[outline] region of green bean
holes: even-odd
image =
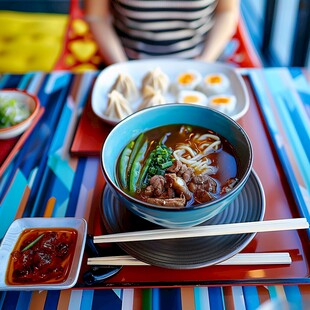
[[[131,153],[129,159],[127,167],[127,174],[129,174],[131,169],[131,167],[139,149],[140,149],[143,142],[144,135],[142,132],[137,138],[135,141],[135,143]]]
[[[129,191],[132,193],[136,192],[138,179],[140,175],[142,165],[141,164],[143,161],[145,157],[148,146],[148,141],[146,140],[138,151],[136,156],[135,157],[130,171],[129,182]]]
[[[141,173],[139,178],[138,183],[141,189],[142,185],[142,184],[148,172],[148,170],[153,159],[155,151],[151,151],[144,164],[142,168]]]
[[[130,156],[135,143],[136,142],[132,141],[130,142],[129,142],[123,151],[120,158],[119,169],[120,181],[123,188],[127,188],[128,186],[127,182],[128,176],[127,169]]]

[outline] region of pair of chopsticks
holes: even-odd
[[[287,219],[263,221],[225,224],[174,229],[163,229],[121,233],[99,236],[94,236],[94,243],[130,242],[135,241],[157,240],[183,238],[200,237],[250,233],[265,232],[270,232],[288,230],[306,229],[309,228],[309,224],[305,218],[297,218],[293,219]],[[218,264],[219,265],[264,265],[291,264],[292,260],[288,252],[282,252],[280,253],[240,253]],[[108,257],[102,257],[88,258],[87,265],[120,265],[139,266],[148,264],[140,261],[130,256],[112,256]]]
[[[275,253],[241,253],[237,254],[230,258],[224,261],[215,265],[270,265],[287,264],[291,264],[292,260],[289,253],[285,252],[277,252]],[[118,256],[100,257],[88,258],[87,263],[89,265],[94,265],[98,266],[103,265],[129,266],[148,266],[148,264],[140,261],[128,255]]]
[[[95,236],[93,238],[94,243],[103,243],[126,242],[138,241],[157,240],[170,239],[185,238],[200,237],[239,234],[265,232],[271,232],[287,230],[308,229],[309,225],[306,218],[295,218],[291,219],[272,220],[224,224],[204,226],[197,226],[188,228],[168,229],[147,230],[143,231],[130,232],[111,234],[107,235]]]

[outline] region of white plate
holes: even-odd
[[[73,287],[76,283],[78,278],[83,256],[87,231],[87,223],[85,219],[73,218],[40,218],[23,218],[15,220],[11,225],[3,239],[0,248],[0,290],[54,290],[67,289]],[[12,252],[19,237],[23,230],[28,229],[29,228],[69,228],[76,229],[78,233],[74,256],[67,279],[64,282],[55,284],[32,284],[8,285],[6,282],[6,274],[11,252]]]
[[[131,76],[139,89],[141,88],[141,83],[143,78],[146,73],[158,67],[170,77],[170,83],[176,80],[177,75],[187,70],[196,70],[203,76],[213,73],[221,73],[225,75],[229,78],[231,85],[230,90],[227,94],[235,95],[237,99],[237,104],[234,110],[230,116],[235,120],[240,119],[247,111],[249,107],[249,96],[244,81],[234,68],[228,65],[220,63],[208,63],[200,61],[190,60],[180,60],[163,59],[159,60],[137,60],[114,64],[109,66],[100,73],[97,78],[93,88],[91,102],[93,111],[99,118],[112,125],[116,125],[120,120],[105,116],[104,113],[107,107],[109,93],[113,84],[120,73],[126,73]],[[171,93],[168,93],[166,98],[169,103],[173,103],[174,97]],[[135,111],[142,98],[140,97],[137,101],[133,103],[133,110]]]

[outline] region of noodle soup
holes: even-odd
[[[197,126],[174,124],[152,129],[141,134],[134,140],[130,141],[121,153],[117,163],[117,177],[118,183],[122,190],[131,196],[141,201],[160,206],[165,206],[173,208],[187,207],[193,205],[202,204],[217,199],[232,190],[241,178],[238,174],[238,159],[234,149],[227,139],[211,130]]]
[[[102,148],[101,158],[102,172],[107,183],[103,195],[112,199],[109,203],[118,203],[145,220],[167,228],[188,227],[200,224],[217,215],[230,206],[243,189],[251,172],[253,161],[253,152],[250,140],[243,128],[231,118],[215,110],[199,105],[177,104],[167,104],[144,109],[131,115],[123,120],[114,127],[106,138]],[[186,143],[193,140],[196,134],[200,136],[211,134],[205,146],[203,141],[194,142],[190,149]],[[188,161],[197,160],[196,165],[188,167]],[[202,151],[197,150],[196,145],[201,145]],[[207,157],[208,162],[200,162]],[[209,154],[197,154],[204,151]],[[160,176],[154,177],[158,172]]]

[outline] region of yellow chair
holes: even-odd
[[[68,22],[68,15],[62,14],[29,13],[10,11],[0,11],[0,73],[23,73],[31,71],[51,71],[54,67],[63,49],[63,44]]]

